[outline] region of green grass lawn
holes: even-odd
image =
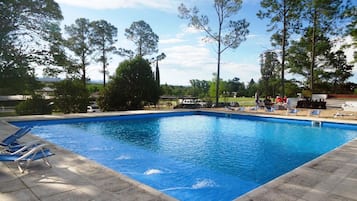
[[[228,102],[226,103],[234,102],[238,102],[240,106],[253,106],[255,105],[255,101],[253,97],[239,97],[235,98],[231,97],[226,97],[228,98],[221,98],[220,97],[219,102]]]
[[[233,102],[238,102],[240,106],[253,106],[255,105],[255,101],[253,97],[240,97],[236,98],[230,97],[226,97],[228,98],[221,98],[220,97],[219,102],[224,102],[228,103]],[[167,107],[168,108],[172,108],[172,107],[177,105],[177,101],[173,101],[161,100],[159,102],[160,107],[163,108]]]

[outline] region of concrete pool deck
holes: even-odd
[[[159,191],[140,183],[88,159],[73,153],[49,142],[49,147],[56,155],[49,158],[53,167],[49,168],[40,161],[33,162],[25,172],[21,174],[14,163],[0,163],[0,200],[5,201],[20,200],[134,200],[176,200]],[[236,201],[263,201],[267,200],[282,201],[308,201],[329,200],[357,201],[357,139],[356,139],[314,160],[309,162],[282,176],[236,199]],[[78,117],[105,116],[160,112],[158,111],[133,111],[129,112],[61,115],[51,115],[16,117],[6,117],[0,118],[0,140],[17,129],[8,123],[6,121],[29,120],[38,120],[72,118]],[[357,123],[356,121],[340,120],[318,118],[319,121],[329,121],[345,123]],[[28,141],[39,138],[32,135],[27,135],[21,140]],[[287,118],[298,119],[315,119],[311,117],[300,117],[290,116]]]

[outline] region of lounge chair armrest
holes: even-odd
[[[40,144],[40,140],[33,140],[35,141],[31,141],[26,143],[13,146],[9,146],[10,149],[18,147],[20,147],[20,149],[16,150],[17,151],[11,153],[11,155],[19,154],[20,153],[27,150],[28,149],[35,146],[36,145]]]
[[[32,154],[36,153],[43,150],[46,145],[47,147],[47,144],[43,144],[36,146],[30,150],[20,157],[15,160],[15,161],[19,161],[24,160]]]

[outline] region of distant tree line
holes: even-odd
[[[195,80],[190,80],[190,86],[180,86],[166,85],[168,84],[161,85],[161,91],[163,95],[174,96],[178,98],[183,97],[194,97],[213,102],[215,99],[216,79],[216,74],[212,80],[212,81],[193,79]],[[239,77],[235,77],[226,81],[220,79],[220,85],[219,91],[220,97],[252,97],[259,88],[259,85],[252,79],[246,84],[240,81]]]

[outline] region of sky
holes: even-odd
[[[217,73],[217,60],[216,45],[212,43],[208,43],[204,41],[205,33],[187,26],[188,22],[178,17],[178,6],[183,3],[190,8],[196,5],[201,13],[209,16],[212,24],[216,23],[216,19],[215,12],[213,8],[213,0],[54,0],[60,5],[64,19],[61,26],[74,24],[75,20],[79,18],[86,18],[90,20],[105,20],[118,28],[118,33],[116,47],[134,50],[135,48],[133,42],[127,39],[124,34],[127,27],[128,29],[133,22],[143,20],[152,28],[153,32],[159,36],[158,53],[145,57],[151,58],[162,53],[166,53],[166,58],[159,62],[161,84],[178,85],[190,85],[189,81],[193,79],[204,80],[213,80],[213,73]],[[224,81],[236,77],[247,84],[251,79],[258,81],[261,76],[260,72],[259,55],[265,51],[271,49],[270,40],[271,33],[266,31],[267,27],[268,21],[259,19],[256,14],[260,8],[259,0],[244,0],[242,7],[235,19],[245,19],[250,23],[249,32],[246,41],[242,42],[238,48],[226,50],[222,55],[221,62],[221,77]],[[99,63],[92,62],[87,69],[88,76],[93,81],[103,81],[103,75],[100,71],[102,67]],[[113,75],[120,62],[127,58],[116,55],[113,55],[108,67],[109,75]],[[348,59],[352,59],[352,49],[347,52]],[[357,77],[356,75],[350,80],[357,83]],[[355,66],[354,73],[357,74],[357,67]],[[218,26],[212,26],[213,29]]]

